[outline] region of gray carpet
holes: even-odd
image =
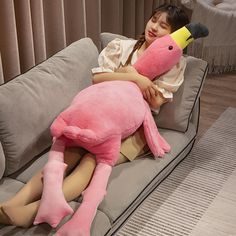
[[[175,170],[157,187],[132,215],[115,235],[118,236],[236,236],[236,108],[228,108],[204,135],[194,147],[189,156],[177,166]]]

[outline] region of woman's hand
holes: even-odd
[[[162,94],[159,91],[155,93],[152,91],[146,90],[144,93],[144,97],[145,99],[148,103],[150,107],[154,109],[158,109],[161,105],[169,101],[168,99],[164,98]]]
[[[120,67],[114,72],[123,73],[132,73],[132,81],[136,83],[140,89],[143,94],[145,99],[146,99],[152,95],[154,96],[158,91],[155,84],[149,79],[146,77],[138,73],[134,67],[129,65],[130,66]]]
[[[158,95],[158,91],[152,87],[147,88],[144,92],[143,90],[143,96],[147,102],[152,101],[150,100],[156,99],[154,98]]]
[[[136,76],[135,74],[135,79],[134,81],[140,89],[143,94],[143,95],[146,100],[146,96],[149,96],[149,94],[156,94],[156,92],[158,92],[156,85],[148,78],[139,74],[137,74]]]

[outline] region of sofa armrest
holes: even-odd
[[[2,146],[1,142],[0,141],[0,179],[1,179],[4,173],[5,169],[5,157]]]

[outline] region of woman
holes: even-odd
[[[115,39],[102,51],[99,57],[99,67],[92,70],[93,74],[93,83],[98,83],[109,80],[127,80],[136,83],[142,92],[144,97],[154,112],[158,112],[159,107],[164,103],[172,100],[173,94],[183,81],[183,74],[186,63],[185,59],[182,57],[178,65],[157,80],[153,82],[144,76],[138,74],[132,66],[131,66],[144,51],[156,38],[161,37],[174,31],[189,23],[188,17],[180,8],[170,5],[163,5],[155,9],[146,26],[145,31],[138,41],[132,40],[125,40]],[[38,209],[43,188],[42,181],[42,173],[40,170],[14,197],[7,201],[0,204],[0,224],[11,224],[23,227],[28,227],[32,224]],[[75,148],[68,148],[65,152],[65,162],[68,166],[63,184],[63,192],[66,200],[70,201],[78,197],[85,188],[89,182],[96,164],[92,154],[88,153],[81,149]],[[132,160],[141,155],[145,150],[146,142],[141,128],[134,135],[123,142],[121,149],[120,159],[117,164]]]

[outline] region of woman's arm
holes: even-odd
[[[94,84],[107,81],[121,80],[122,81],[130,81],[136,83],[137,85],[140,89],[143,94],[147,89],[151,89],[156,90],[156,86],[151,80],[146,77],[141,75],[131,66],[126,66],[128,67],[122,67],[118,69],[114,72],[100,73],[95,74],[93,77],[93,82]]]
[[[135,74],[131,73],[115,72],[106,72],[104,73],[96,73],[93,77],[93,84],[102,83],[100,82],[110,81],[119,80],[135,82],[137,76]]]

